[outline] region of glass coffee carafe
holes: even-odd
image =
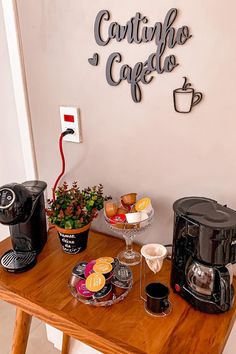
[[[216,286],[223,295],[225,292],[228,285],[225,280],[227,273],[230,278],[230,285],[232,284],[233,278],[232,265],[230,264],[225,267],[216,267],[208,266],[196,261],[192,261],[187,268],[186,273],[187,282],[190,288],[199,294],[203,295],[212,296],[212,295]]]

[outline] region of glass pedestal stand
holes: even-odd
[[[127,233],[129,234],[125,233],[127,234],[123,234],[126,244],[126,249],[118,254],[117,257],[120,262],[120,263],[132,266],[139,264],[141,260],[141,256],[140,253],[133,250],[133,241],[135,237],[135,234]]]

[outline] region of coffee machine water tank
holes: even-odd
[[[47,230],[45,210],[44,199],[44,191],[46,188],[46,183],[41,181],[28,181],[21,184],[13,183],[0,187],[0,224],[9,225],[13,249],[5,253],[1,258],[1,264],[8,272],[23,272],[33,267],[36,262],[36,255],[41,252],[47,240]]]

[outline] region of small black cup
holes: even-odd
[[[159,314],[164,312],[168,309],[169,305],[168,297],[169,293],[169,288],[164,285],[160,283],[151,283],[147,285],[146,290],[145,288],[147,302],[146,303],[146,307],[148,311],[154,314]]]

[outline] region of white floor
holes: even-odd
[[[37,319],[33,318],[26,354],[58,354],[61,352],[56,349],[52,343],[47,340],[46,328],[45,324]],[[0,354],[10,354],[11,350],[11,344],[14,324],[15,314],[15,308],[12,306],[0,300],[0,347],[1,345]],[[89,347],[85,348],[83,344],[73,340],[70,353],[73,354],[92,354],[96,351]],[[236,324],[232,331],[223,354],[236,354]],[[51,331],[52,339],[55,338],[54,342],[58,347],[58,337],[59,339],[58,331]]]

